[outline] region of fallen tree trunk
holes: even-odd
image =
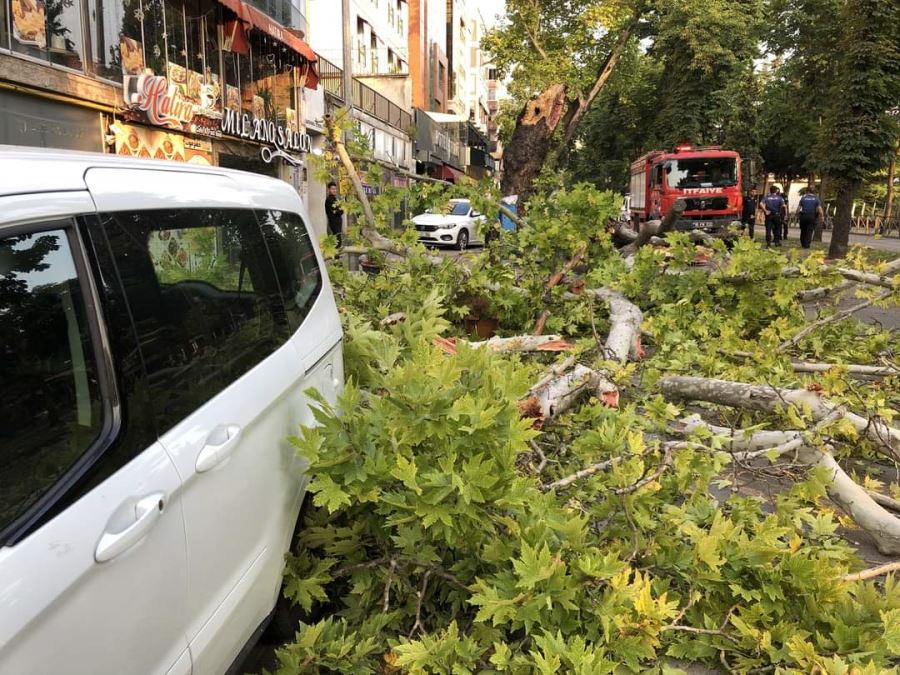
[[[854,481],[840,466],[829,449],[820,449],[811,446],[807,431],[763,431],[750,434],[708,424],[696,416],[686,421],[685,428],[691,430],[704,426],[715,435],[729,437],[733,457],[739,461],[745,461],[773,453],[778,456],[792,452],[797,452],[797,460],[811,467],[820,467],[826,469],[831,480],[828,490],[829,497],[863,529],[872,536],[879,551],[886,555],[900,554],[900,520],[884,508],[861,486]],[[838,417],[841,411],[835,410],[831,417]]]
[[[759,412],[774,412],[789,405],[796,406],[801,413],[807,408],[815,421],[822,421],[838,408],[817,391],[781,389],[764,385],[755,385],[722,380],[683,376],[669,376],[660,379],[659,385],[662,395],[670,400],[702,401]],[[900,460],[900,431],[879,420],[866,418],[844,410],[841,416],[849,421],[859,433],[889,452],[893,459]]]

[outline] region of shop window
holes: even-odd
[[[147,63],[142,36],[142,24],[145,14],[140,3],[134,3],[129,0],[88,0],[90,21],[89,26],[92,53],[91,59],[96,76],[119,82],[124,74],[136,75],[140,73]]]
[[[81,14],[81,0],[10,0],[11,46],[13,51],[75,70],[83,70],[83,40]]]
[[[5,49],[9,48],[8,19],[8,4],[4,1],[0,1],[0,48]]]
[[[167,76],[170,84],[187,85],[187,46],[184,7],[181,3],[176,4],[167,0],[164,2],[165,22],[165,31],[163,35],[165,42],[168,67]]]
[[[143,17],[132,30],[131,18],[126,17],[126,33],[120,45],[122,52],[122,60],[125,64],[129,74],[141,73],[141,67],[148,68],[155,74],[166,75],[166,41],[165,8],[162,0],[142,0],[136,9],[133,0],[129,6],[131,17]],[[133,52],[132,56],[125,52]]]

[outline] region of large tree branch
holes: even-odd
[[[621,30],[612,49],[600,67],[596,80],[587,95],[574,104],[574,113],[566,119],[562,148],[567,148],[573,140],[579,124],[589,109],[594,100],[609,80],[626,47],[639,18],[639,14],[636,14],[626,27]]]
[[[673,229],[675,225],[686,208],[686,202],[681,199],[675,201],[670,210],[661,221],[651,221],[644,223],[635,241],[619,249],[620,253],[627,258],[649,242],[652,237],[657,236],[661,236]]]
[[[829,497],[845,511],[858,525],[872,536],[879,551],[886,555],[900,554],[900,520],[876,502],[868,492],[851,478],[835,460],[830,448],[821,449],[813,446],[813,433],[799,431],[746,433],[708,424],[694,416],[687,421],[686,428],[693,429],[703,426],[716,435],[729,437],[733,456],[738,460],[747,461],[765,455],[779,456],[795,452],[799,461],[811,467],[820,467],[826,470],[831,480],[828,490]],[[817,431],[832,420],[842,416],[840,409],[835,409],[811,431]],[[774,440],[781,440],[779,445],[768,445]]]
[[[766,385],[757,385],[706,378],[681,376],[669,376],[660,379],[659,384],[662,395],[671,400],[701,401],[759,412],[775,412],[788,406],[794,406],[802,413],[806,407],[815,421],[821,421],[830,415],[837,407],[817,391],[781,389]],[[892,427],[880,420],[867,418],[845,411],[841,416],[850,422],[857,431],[884,449],[888,450],[893,458],[900,460],[900,430]]]

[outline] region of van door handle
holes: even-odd
[[[102,563],[108,561],[120,555],[138,543],[161,516],[165,505],[165,493],[159,492],[147,496],[134,503],[134,522],[119,532],[104,532],[95,550],[95,562]]]
[[[206,439],[206,443],[198,455],[195,467],[198,473],[206,472],[226,460],[236,447],[239,441],[241,429],[238,425],[220,425],[213,430]]]

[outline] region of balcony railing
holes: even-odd
[[[410,113],[404,110],[364,83],[354,79],[352,84],[353,104],[361,110],[394,127],[403,131],[408,131],[412,126],[412,117]]]
[[[320,81],[325,91],[344,101],[343,84],[343,70],[320,56],[317,57],[317,65]]]

